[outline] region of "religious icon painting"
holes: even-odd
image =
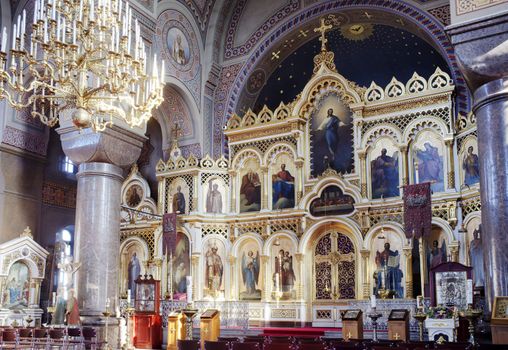
[[[225,214],[228,210],[227,195],[225,183],[223,178],[217,176],[211,177],[202,185],[203,191],[201,192],[203,197],[204,207],[204,212],[211,214]]]
[[[310,128],[310,141],[311,165],[312,175],[316,177],[322,174],[326,169],[330,168],[341,173],[346,173],[351,172],[354,163],[353,154],[353,132],[352,113],[348,106],[335,94],[331,93],[320,100],[311,117]]]
[[[171,212],[175,212],[181,215],[188,214],[189,212],[190,198],[189,194],[190,192],[189,187],[183,178],[176,178],[171,184],[169,188],[169,193],[171,197],[170,199],[171,207]]]
[[[240,272],[239,296],[240,300],[261,300],[262,280],[260,277],[260,253],[261,249],[256,241],[250,239],[245,241],[239,249],[239,254],[238,258],[240,262],[239,267],[241,271]]]
[[[273,242],[271,250],[272,280],[272,299],[288,300],[296,298],[296,290],[295,288],[297,281],[296,277],[297,273],[296,269],[297,265],[296,259],[294,256],[296,249],[295,244],[287,237],[282,236],[276,238]]]
[[[466,293],[467,287],[467,275],[466,271],[449,271],[445,272],[438,272],[435,274],[436,282],[435,286],[436,302],[438,305],[442,305],[450,307],[456,307],[460,310],[465,310],[467,307],[467,297]]]
[[[442,228],[433,225],[431,235],[425,238],[424,242],[425,246],[426,257],[427,271],[430,275],[430,270],[440,264],[448,261],[448,253],[447,242],[445,234]]]
[[[272,195],[272,209],[282,209],[293,208],[295,205],[295,180],[296,168],[292,157],[288,154],[282,153],[275,160],[271,167]]]
[[[173,293],[173,300],[186,300],[187,294],[187,285],[186,276],[190,275],[191,264],[190,263],[190,243],[188,238],[185,234],[181,232],[177,232],[176,241],[175,254],[173,257],[173,269],[172,267],[173,275],[172,281],[173,287],[172,289]]]
[[[413,145],[412,151],[413,163],[415,167],[413,172],[415,183],[431,182],[431,188],[433,192],[440,192],[444,191],[444,149],[443,142],[437,134],[431,131],[426,130],[419,133]]]
[[[320,217],[318,216],[341,215],[345,215],[350,213],[354,211],[354,200],[350,195],[345,195],[341,189],[337,186],[331,185],[323,189],[319,198],[313,200],[310,205],[310,212],[313,216]]]
[[[466,141],[462,146],[462,150],[459,155],[460,165],[459,172],[461,175],[461,185],[471,186],[479,183],[480,179],[479,167],[478,148],[476,138],[472,137],[468,137]]]
[[[375,234],[372,239],[371,257],[370,258],[373,269],[373,294],[379,296],[383,293],[388,293],[384,295],[391,295],[396,298],[404,298],[404,293],[405,277],[403,271],[405,271],[405,261],[402,256],[403,251],[401,238],[394,232],[389,229],[382,229]]]
[[[126,294],[130,289],[132,297],[135,295],[136,287],[135,281],[139,278],[139,276],[145,273],[143,262],[147,260],[142,244],[138,241],[132,240],[125,244],[121,252],[121,269],[122,277],[121,290],[122,294]]]
[[[378,140],[374,146],[369,152],[371,185],[371,193],[373,199],[394,197],[400,196],[399,185],[399,151],[392,140],[387,138],[383,138]]]
[[[144,196],[144,192],[142,188],[139,184],[134,184],[129,187],[125,193],[125,196],[124,201],[129,207],[134,208],[135,208],[141,203]]]
[[[481,218],[478,216],[470,219],[466,226],[466,265],[472,266],[473,284],[475,288],[480,287],[484,287],[485,283],[484,266],[482,243]]]
[[[184,65],[188,63],[190,58],[190,48],[188,40],[186,36],[181,29],[176,27],[173,27],[168,30],[167,35],[167,44],[171,59],[176,63],[180,65]]]
[[[258,160],[254,158],[251,158],[246,161],[240,172],[240,212],[248,212],[259,211],[261,208],[261,185],[262,187],[260,168]]]
[[[10,267],[2,297],[3,301],[2,304],[7,306],[10,309],[17,309],[29,306],[28,305],[30,300],[30,275],[28,267],[25,263],[17,261]]]
[[[225,253],[225,246],[222,240],[211,238],[204,243],[204,249],[203,253],[204,259],[204,296],[209,298],[216,299],[224,296],[224,272],[226,254]]]

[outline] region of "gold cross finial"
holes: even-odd
[[[316,28],[314,28],[314,32],[318,32],[322,33],[320,35],[321,47],[321,51],[326,51],[326,46],[327,40],[325,35],[326,31],[332,28],[334,26],[330,25],[326,25],[325,23],[325,19],[323,18],[321,18],[320,23],[321,23],[320,27]]]
[[[352,335],[350,331],[349,331],[347,335],[347,338],[348,340],[351,339]]]
[[[394,336],[395,340],[399,340],[400,338],[400,336],[397,332]]]

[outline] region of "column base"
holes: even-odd
[[[97,316],[81,316],[81,322],[83,327],[93,327],[97,333],[97,340],[100,342],[107,342],[105,349],[123,349],[126,345],[127,341],[126,336],[126,323],[124,318]]]

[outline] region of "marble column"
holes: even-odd
[[[398,146],[401,153],[402,159],[402,185],[405,185],[404,186],[409,184],[409,179],[408,158],[408,145],[406,144],[402,144]]]
[[[508,127],[508,12],[493,11],[488,15],[471,13],[467,21],[461,22],[459,17],[447,30],[450,37],[463,74],[473,95],[473,111],[476,116],[477,124],[480,173],[482,227],[482,242],[484,258],[487,305],[491,309],[494,296],[508,296],[508,244],[507,233],[503,228],[508,227]]]
[[[405,261],[406,268],[405,269],[405,298],[409,298],[407,299],[413,298],[413,281],[412,260],[412,248],[403,248],[403,252]]]
[[[361,182],[360,186],[361,192],[362,197],[366,198],[367,196],[367,167],[366,160],[367,154],[365,150],[361,150],[357,152],[360,162],[360,174]]]
[[[262,289],[262,294],[261,298],[263,302],[269,301],[270,299],[270,287],[271,279],[267,278],[267,274],[268,266],[269,256],[265,255],[261,255],[260,258],[261,265],[261,269],[260,270],[263,288]]]
[[[94,132],[89,129],[77,130],[74,126],[66,124],[65,119],[58,130],[64,152],[74,163],[78,164],[75,233],[75,261],[81,264],[76,274],[77,298],[84,324],[96,324],[106,309],[106,300],[110,299],[112,311],[117,306],[119,269],[119,245],[121,190],[124,169],[130,166],[138,159],[145,137],[138,133],[115,126],[102,132]]]
[[[236,267],[235,265],[236,261],[236,257],[232,255],[228,257],[230,269],[230,287],[226,292],[226,297],[230,300],[237,300],[239,295],[240,290],[240,286],[239,285],[240,281],[236,282],[235,274],[236,272]]]
[[[265,210],[265,211],[269,209],[268,198],[268,166],[261,166],[260,169],[262,179],[261,180],[262,184],[261,193],[261,211]]]
[[[304,259],[304,254],[300,253],[296,253],[295,256],[297,263],[298,269],[297,274],[298,278],[296,288],[296,296],[297,300],[302,300],[304,299],[303,292],[303,287],[305,271],[304,270],[305,268],[303,263]]]
[[[449,140],[445,140],[445,143],[447,151],[447,162],[448,166],[447,181],[447,189],[452,190],[455,188],[455,173],[454,168],[455,170],[454,161],[454,151],[453,153],[454,145],[454,140],[452,139],[447,139]]]
[[[237,171],[231,170],[230,172],[229,170],[231,189],[231,194],[230,199],[231,197],[230,207],[229,209],[231,213],[236,213],[240,210],[237,207],[237,195],[236,191],[237,185],[237,181],[239,181],[237,178]]]
[[[364,299],[368,299],[372,293],[370,283],[369,269],[369,265],[370,251],[368,250],[361,250],[360,253],[361,253],[362,261],[362,277],[363,281],[362,286],[362,292],[361,298]]]
[[[192,254],[191,258],[193,283],[192,286],[192,292],[193,300],[200,300],[201,297],[202,299],[202,288],[198,288],[204,284],[200,283],[199,284],[200,278],[199,269],[200,253],[195,253],[197,254]]]

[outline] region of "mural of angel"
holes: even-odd
[[[275,289],[277,289],[277,286],[280,286],[282,292],[289,292],[293,290],[296,278],[293,268],[293,259],[289,251],[285,251],[280,248],[278,256],[275,257],[275,262],[274,277],[273,275]]]
[[[259,262],[259,253],[257,250],[255,254],[251,249],[247,254],[243,253],[242,260],[242,274],[243,282],[246,288],[245,297],[253,296],[257,296],[259,294],[256,288],[257,283],[258,285],[260,267]]]

